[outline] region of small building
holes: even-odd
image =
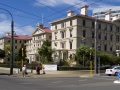
[[[0,59],[0,62],[3,62],[1,63],[5,62],[9,62],[10,60],[10,55],[8,53],[8,49],[7,48],[11,49],[10,48],[11,34],[9,32],[5,34],[7,35],[0,38],[0,49],[5,50],[6,56],[4,59]],[[17,55],[22,43],[24,43],[25,45],[26,41],[27,40],[31,38],[31,36],[25,35],[17,35],[15,32],[14,34],[14,39],[13,43],[14,47],[13,45],[14,52],[14,56],[16,53]]]
[[[47,27],[46,27],[42,24],[38,24],[40,23],[36,24],[36,28],[33,32],[31,36],[32,38],[28,40],[27,41],[26,46],[26,50],[27,58],[29,59],[29,63],[31,63],[33,61],[38,61],[39,63],[40,60],[38,52],[38,48],[40,48],[42,46],[43,42],[47,40],[51,41],[51,30]]]

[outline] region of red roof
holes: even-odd
[[[51,33],[52,31],[47,27],[42,27],[44,28],[40,28],[46,32]]]
[[[31,39],[33,37],[26,35],[14,35],[14,38],[17,39],[21,39],[26,40],[27,39]],[[2,38],[11,38],[11,35],[7,35],[9,36],[5,36]]]

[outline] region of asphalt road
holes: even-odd
[[[26,78],[21,78],[5,75],[0,75],[0,90],[120,90],[120,84],[114,84],[113,82],[119,79],[115,76],[109,76],[111,77],[106,76],[102,76],[90,77],[85,78],[75,77],[69,78],[71,77],[67,78],[32,78],[24,77]]]

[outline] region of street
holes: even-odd
[[[21,76],[21,78],[5,75],[0,75],[0,89],[3,90],[119,90],[119,88],[120,84],[114,84],[113,82],[119,79],[115,76],[110,76],[112,77],[106,76],[98,76],[82,78],[78,77],[70,77],[56,78],[52,77],[54,78],[47,77],[49,78],[30,78],[32,77],[28,78],[29,77],[22,78]]]

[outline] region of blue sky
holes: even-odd
[[[31,35],[34,30],[35,30],[36,26],[37,23],[41,23],[43,22],[45,26],[51,27],[50,26],[50,22],[54,21],[55,20],[59,19],[63,17],[66,17],[66,12],[69,10],[75,10],[75,13],[78,14],[80,13],[80,7],[84,5],[89,5],[89,15],[91,15],[92,10],[96,9],[94,8],[107,7],[116,6],[120,6],[120,0],[0,0],[0,8],[6,9],[7,10],[12,14],[15,25],[14,24],[14,29],[17,35],[18,34],[26,35],[24,34]],[[10,23],[11,25],[11,18],[8,12],[4,10],[0,9],[0,37],[4,36],[6,33],[11,31]],[[43,16],[43,20],[42,18]]]

